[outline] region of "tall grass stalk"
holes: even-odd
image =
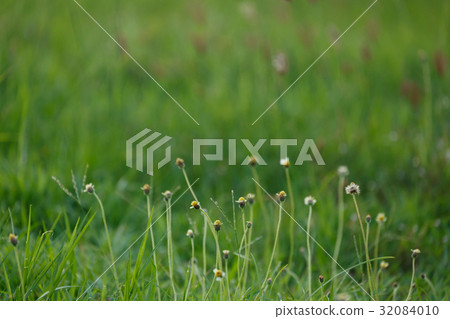
[[[151,196],[147,195],[147,210],[149,222],[149,229],[152,247],[153,255],[153,259],[155,270],[156,291],[157,292],[158,300],[161,301],[161,296],[159,280],[159,276],[157,258],[156,253],[157,255],[155,248],[156,248],[155,243],[153,229],[152,225],[153,209],[151,209],[151,204],[150,197]]]
[[[207,230],[208,226],[207,227],[208,222],[205,216],[203,218],[203,235],[202,244],[203,272],[202,281],[201,279],[202,287],[202,295],[204,301],[206,297],[206,273],[207,271],[206,252]],[[193,189],[188,177],[184,165],[181,169],[187,185],[194,199],[198,202],[198,199]]]
[[[272,251],[267,270],[266,274],[259,293],[258,294],[256,298],[258,298],[259,294],[264,291],[266,284],[267,280],[269,277],[271,270],[271,268],[276,250],[279,236],[279,232],[282,218],[282,202],[279,203],[278,219],[278,223],[277,225],[275,237]]]
[[[99,196],[98,196],[96,192],[92,192],[95,197],[100,207],[103,222],[106,236],[110,255],[112,265],[113,275],[115,280],[116,286],[119,292],[119,294],[122,300],[124,300],[124,298],[120,285],[116,268],[115,264],[115,260],[111,242],[110,236],[106,219],[105,211],[101,200]]]
[[[201,207],[200,206],[200,210],[207,220],[209,227],[210,225],[210,230],[212,233],[214,237],[216,245],[216,268],[218,269],[222,269],[222,262],[221,258],[220,247],[218,237],[218,235],[215,229],[214,230],[214,225],[212,221],[206,211]]]
[[[344,189],[345,177],[340,174],[338,185],[338,227],[336,236],[336,240],[333,257],[334,262],[332,264],[332,277],[336,276],[337,270],[337,263],[339,256],[341,245],[343,235],[344,223]],[[333,284],[333,288],[337,287],[336,286],[336,280]]]
[[[194,272],[194,266],[195,254],[194,243],[194,239],[192,238],[190,238],[191,244],[191,256],[189,274],[189,278],[186,290],[186,294],[184,300],[185,302],[188,298],[190,289]]]
[[[240,264],[241,256],[241,252],[245,242],[245,240],[247,233],[247,229],[244,228],[244,232],[242,237],[238,251],[238,257],[237,270],[238,280],[236,288],[236,292],[235,294],[236,296],[240,295],[241,289],[241,281],[243,278],[244,266],[243,266],[241,271],[241,267]],[[243,264],[245,264],[245,260],[244,260]],[[245,286],[243,286],[243,289],[245,289]],[[245,255],[244,258],[245,259]]]
[[[165,200],[166,204],[166,211],[167,233],[167,243],[169,271],[169,277],[173,294],[173,297],[176,302],[177,299],[177,294],[175,286],[174,278],[173,261],[173,253],[172,234],[172,230],[171,223],[172,225],[171,206],[171,198],[168,198]]]
[[[248,231],[248,255],[246,256],[246,260],[250,257],[250,253],[252,240],[252,235],[253,225]],[[246,266],[244,269],[244,273],[243,286],[246,287],[247,278],[248,274],[249,263],[247,261]],[[253,204],[251,204],[250,207],[250,220],[253,224],[254,211]]]
[[[415,263],[417,255],[421,252],[419,251],[421,250],[415,249],[413,250],[412,251],[412,257],[411,255],[412,261],[412,272],[410,285],[408,294],[406,300],[406,301],[410,301],[411,300],[413,288],[415,276]]]
[[[295,203],[293,193],[292,185],[288,167],[286,167],[285,170],[286,178],[288,189],[289,194],[291,194],[290,199],[290,214],[292,218],[290,219],[289,234],[289,239],[290,245],[289,252],[289,256],[288,260],[289,268],[292,268],[294,249],[295,244],[294,243],[294,231],[295,209]]]
[[[226,281],[226,287],[228,300],[231,301],[231,297],[229,283],[229,278],[228,273],[229,275],[228,268],[228,258],[226,258],[225,261],[225,272],[227,275],[225,279]]]
[[[373,288],[373,284],[371,270],[371,265],[369,255],[368,243],[367,242],[365,233],[361,218],[360,213],[355,194],[352,194],[352,195],[356,210],[358,219],[361,229],[364,245],[367,264],[367,274],[370,292],[370,295],[373,296],[374,289]]]
[[[310,237],[311,237],[310,232],[311,221],[312,211],[312,205],[309,206],[309,211],[307,225],[307,261],[308,281],[308,290],[309,298],[311,301],[312,291],[312,273],[311,256]]]

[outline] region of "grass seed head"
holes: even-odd
[[[325,276],[321,275],[319,277],[319,282],[322,283],[324,282],[324,277]]]
[[[348,166],[339,166],[337,170],[338,175],[341,177],[345,177],[349,175],[349,171],[347,167]]]
[[[221,270],[217,269],[214,269],[214,273],[216,280],[217,281],[221,281],[226,275],[226,273]]]
[[[247,195],[247,201],[250,205],[254,204],[255,195],[251,193],[250,193],[248,194]]]
[[[286,199],[287,195],[285,191],[283,190],[281,191],[280,192],[276,194],[276,198],[281,202],[284,202]]]
[[[145,195],[149,195],[151,187],[147,184],[146,184],[142,186],[141,189],[141,191],[142,189]]]
[[[85,185],[85,190],[84,188],[83,192],[88,192],[86,193],[93,194],[95,192],[94,185],[91,183]]]
[[[353,182],[352,182],[347,186],[345,188],[346,193],[351,195],[360,194],[360,189],[359,185],[358,185]]]
[[[290,164],[289,158],[287,157],[280,160],[280,165],[284,166],[285,168],[289,168]]]
[[[183,169],[185,166],[184,160],[180,158],[177,158],[175,162],[176,165],[181,169]]]
[[[216,220],[214,223],[214,228],[217,232],[221,230],[221,228],[222,224],[220,220]]]
[[[311,196],[306,196],[308,197],[305,197],[304,201],[305,205],[310,206],[311,206],[315,205],[317,201],[316,200],[315,198]]]
[[[246,199],[243,197],[241,197],[235,202],[239,204],[240,208],[244,208],[246,203]]]
[[[169,201],[172,197],[172,192],[168,190],[166,190],[166,191],[162,193],[162,194],[164,198],[164,200]]]
[[[190,210],[191,209],[199,209],[200,207],[200,203],[194,200],[194,201],[191,202]]]
[[[186,232],[186,236],[192,239],[193,237],[194,239],[194,233],[192,229],[188,229],[187,234]]]
[[[272,278],[268,278],[267,280],[267,284],[270,285],[271,285],[273,281]]]
[[[257,161],[255,157],[254,156],[250,156],[249,161],[249,165],[251,166],[255,166],[257,163]]]
[[[11,233],[10,235],[9,233],[9,239],[10,243],[14,246],[17,246],[18,242],[18,237],[15,235]]]
[[[376,222],[379,224],[384,224],[386,222],[387,218],[385,214],[383,213],[379,213],[376,218]]]
[[[424,279],[426,278],[426,274],[425,273],[421,273],[420,276],[423,280]]]
[[[252,226],[252,222],[251,221],[247,221],[247,225],[246,223],[248,229],[250,229]]]
[[[398,286],[398,282],[393,282],[392,287],[395,289],[397,289],[399,285]]]
[[[414,260],[421,252],[419,249],[412,249],[411,252],[412,252],[411,256]]]
[[[383,269],[387,269],[389,267],[389,263],[385,261],[381,261],[380,264],[380,268]]]
[[[228,250],[223,250],[224,259],[229,259],[229,257],[230,251]]]
[[[365,219],[367,224],[370,224],[371,222],[371,215],[369,214],[365,216],[367,217]]]

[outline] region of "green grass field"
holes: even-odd
[[[0,7],[0,300],[175,300],[309,300],[370,300],[405,300],[410,290],[412,270],[411,248],[422,250],[416,260],[411,300],[448,300],[450,291],[449,260],[450,112],[448,59],[450,51],[450,5],[449,1],[380,0],[356,22],[266,114],[254,122],[373,2],[369,1],[176,1],[78,1],[191,115],[199,126],[120,49],[72,0],[54,1],[3,0]],[[249,154],[239,139],[298,139],[300,145],[288,147],[292,165],[305,139],[314,139],[326,164],[322,167],[310,162],[288,168],[292,186],[287,183],[285,170],[280,164],[279,148],[266,143],[259,151],[269,165],[250,167],[202,159],[201,165],[192,165],[192,139],[237,139],[237,164]],[[151,176],[126,166],[125,141],[145,127],[171,137],[172,161]],[[371,262],[372,276],[368,276],[364,242],[351,194],[342,196],[337,167],[347,165],[350,174],[341,183],[357,182],[362,192],[356,197],[366,233],[365,215],[372,215],[367,243],[370,259],[379,258]],[[270,195],[286,190],[287,197],[283,207],[294,216],[301,228],[282,212],[281,228],[271,268],[268,273],[280,207],[251,179],[255,176]],[[333,279],[333,257],[338,236],[339,202],[343,199],[343,237],[337,262],[350,274],[342,273]],[[255,204],[244,206],[245,222],[253,209],[251,242],[239,249],[243,240],[249,240],[250,230],[244,233],[238,197],[256,193]],[[103,205],[114,259],[121,257],[111,269],[111,253],[100,206],[95,196],[82,192],[83,185],[92,182]],[[203,211],[189,208],[193,199],[181,170],[174,164],[177,157],[185,159],[185,169]],[[308,267],[307,235],[308,208],[303,199],[310,194],[318,201],[312,208],[310,234],[317,242],[310,242],[311,267]],[[225,280],[214,281],[216,264],[224,263],[222,250],[230,250]],[[153,220],[154,251],[148,229],[147,199],[140,187],[150,183],[149,205]],[[210,230],[203,222],[206,212],[213,222],[219,218],[223,224],[219,233]],[[169,231],[163,191],[173,192]],[[288,62],[282,73],[273,68],[273,59],[281,52]],[[377,242],[377,216],[381,211],[387,215]],[[186,235],[188,228],[193,230],[195,262],[191,264],[191,241]],[[76,198],[68,197],[51,176],[55,176]],[[11,245],[9,234],[18,235],[18,245]],[[218,235],[220,253],[218,257],[214,235]],[[390,266],[379,271],[382,259]],[[206,273],[204,267],[203,248],[206,256]],[[267,272],[273,283],[264,280]],[[313,286],[309,289],[309,269]]]

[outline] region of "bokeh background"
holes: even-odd
[[[310,162],[291,168],[299,222],[304,223],[307,213],[302,204],[305,195],[313,194],[318,200],[314,229],[318,240],[328,250],[333,250],[336,228],[337,166],[348,165],[350,178],[361,186],[360,206],[364,214],[384,211],[388,218],[381,254],[397,256],[392,263],[392,278],[408,282],[410,262],[410,248],[420,248],[423,252],[418,267],[437,283],[441,299],[449,296],[448,256],[450,163],[449,36],[449,1],[380,0],[252,127],[252,122],[370,5],[371,1],[130,1],[78,1],[201,125],[197,125],[72,1],[43,1],[5,0],[0,3],[0,210],[1,237],[6,240],[9,232],[8,208],[12,210],[17,230],[24,230],[29,205],[33,206],[34,231],[50,227],[58,214],[67,213],[67,223],[74,223],[83,212],[76,203],[65,195],[50,177],[55,176],[70,188],[72,168],[79,184],[88,163],[88,182],[93,182],[105,205],[116,251],[124,250],[146,225],[145,202],[139,187],[148,182],[152,182],[155,202],[162,210],[160,193],[166,189],[177,190],[178,196],[186,188],[179,168],[171,164],[157,171],[153,178],[125,166],[125,140],[146,127],[172,137],[172,157],[184,157],[191,180],[199,179],[194,188],[213,216],[221,216],[210,198],[218,201],[227,215],[231,213],[231,190],[237,197],[256,190],[249,166],[228,166],[226,162],[203,162],[200,166],[192,166],[192,138],[250,139],[253,143],[262,138],[313,138],[325,161],[325,167]],[[262,184],[272,194],[286,187],[284,172],[279,163],[279,149],[266,143],[260,151],[269,165],[256,167]],[[185,259],[187,219],[190,196],[186,195],[175,207],[174,229],[179,243],[176,258]],[[99,218],[86,235],[86,254],[100,252],[96,245],[102,225]],[[342,262],[349,265],[355,257],[352,236],[347,235]],[[350,198],[346,198],[346,228],[357,233]],[[316,262],[325,272],[331,261],[319,251]],[[105,260],[95,265],[85,265],[95,275],[108,264]],[[53,241],[64,236],[62,222],[57,224]],[[248,154],[238,141],[238,163]],[[296,158],[300,149],[299,145],[288,149],[291,160]],[[90,197],[83,196],[84,211],[95,204]],[[299,229],[297,237],[299,250],[305,243],[304,234]],[[274,222],[265,218],[260,221],[267,224]],[[261,240],[258,249],[265,249]]]

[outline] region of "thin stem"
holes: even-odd
[[[116,285],[120,295],[121,299],[124,300],[124,298],[121,290],[119,281],[116,268],[115,265],[115,260],[112,247],[110,236],[107,224],[106,219],[104,208],[101,200],[95,191],[94,193],[93,193],[100,207],[104,226],[107,239],[112,266],[114,279],[115,279]]]
[[[340,249],[343,235],[344,221],[344,202],[343,198],[344,192],[344,186],[345,178],[341,176],[339,177],[338,192],[338,227],[335,247],[333,257],[334,260],[337,261],[339,257]],[[332,266],[332,277],[336,276],[337,268],[337,263],[333,261]],[[332,285],[335,287],[335,284]]]
[[[252,236],[253,225],[252,226],[248,232],[248,256],[245,256],[246,260],[250,255],[251,244]],[[243,286],[246,287],[246,282],[248,273],[249,263],[247,262],[245,267],[244,272]],[[254,210],[253,205],[250,205],[250,220],[253,224],[253,215]]]
[[[22,296],[24,302],[25,300],[25,293],[24,282],[22,274],[21,265],[18,252],[16,247],[14,247],[15,259],[16,259],[17,267],[21,284]]]
[[[193,268],[195,255],[194,254],[194,240],[195,239],[191,238],[191,255],[190,270],[189,278],[186,290],[186,293],[184,301],[188,300],[189,292],[193,276],[194,270]]]
[[[374,257],[375,259],[378,258],[379,250],[380,235],[381,231],[382,225],[381,223],[378,223],[377,227],[375,243],[374,253]],[[377,271],[378,265],[379,264],[375,263],[373,269],[374,273],[378,272]],[[377,287],[377,282],[376,285]]]
[[[262,290],[263,291],[264,290],[267,280],[269,277],[271,269],[271,267],[274,257],[277,245],[282,216],[282,203],[280,203],[279,206],[279,215],[277,227],[272,252],[269,263],[265,278],[262,284],[260,292],[257,297],[258,297]]]
[[[177,295],[174,281],[173,266],[173,255],[172,234],[171,223],[172,218],[171,217],[171,207],[170,198],[166,200],[166,207],[167,233],[168,256],[169,270],[169,276],[173,293],[174,300],[176,301],[177,299]]]
[[[355,195],[353,193],[352,197],[356,208],[357,214],[362,233],[363,241],[364,242],[367,265],[367,273],[369,285],[370,293],[371,296],[373,296],[373,289],[371,271],[371,265],[369,255],[368,246],[363,226],[360,214]]]
[[[290,246],[288,262],[289,267],[292,268],[293,257],[294,251],[294,232],[295,206],[292,185],[288,168],[286,168],[285,171],[288,189],[289,194],[291,194],[291,196],[289,196],[290,200],[290,208],[291,212],[290,213],[292,217],[290,220],[289,233],[290,242]]]
[[[308,275],[308,286],[309,298],[311,301],[312,291],[312,277],[311,260],[311,256],[310,237],[310,230],[312,211],[312,205],[309,205],[309,210],[307,226],[307,249],[308,257],[307,261]]]
[[[240,263],[241,255],[241,251],[244,244],[245,239],[247,231],[247,229],[244,229],[244,232],[240,244],[238,252],[238,262],[237,269],[238,279],[237,286],[235,294],[237,297],[238,293],[240,295],[241,290],[241,286],[240,286],[243,275],[241,271]],[[244,267],[242,267],[242,272],[244,269]]]
[[[158,300],[161,301],[161,294],[160,290],[159,277],[157,259],[155,247],[155,243],[153,230],[152,223],[153,210],[151,210],[151,206],[150,197],[151,196],[147,195],[147,210],[149,221],[150,227],[149,229],[151,240],[153,255],[153,260],[155,268],[156,292],[157,291]]]
[[[226,285],[228,300],[231,301],[231,299],[229,283],[228,274],[229,276],[228,269],[228,259],[225,259],[225,265],[226,281]]]
[[[206,211],[202,208],[200,208],[200,210],[203,214],[207,220],[210,227],[210,229],[213,234],[216,244],[216,268],[218,269],[222,269],[222,263],[220,249],[219,243],[218,236],[217,232],[215,230],[214,225],[212,221]]]
[[[411,300],[413,287],[415,274],[415,258],[413,258],[412,263],[412,275],[410,285],[409,291],[407,296],[406,301],[410,301]]]
[[[323,287],[323,283],[320,283],[321,298],[321,301],[324,301],[325,299],[325,297]]]

